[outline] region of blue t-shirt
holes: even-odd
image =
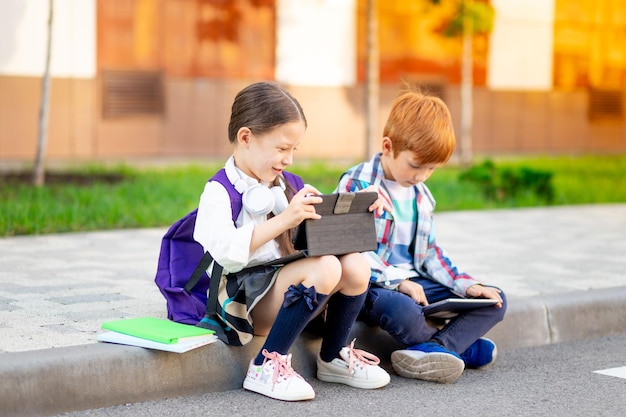
[[[393,250],[388,260],[389,263],[402,269],[413,270],[413,252],[411,245],[414,240],[417,220],[417,208],[415,187],[403,187],[394,181],[388,180],[383,180],[392,200],[393,208],[393,213],[396,230],[394,235]]]

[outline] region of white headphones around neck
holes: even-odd
[[[242,205],[250,214],[257,215],[266,215],[272,212],[277,215],[286,209],[288,205],[287,198],[285,194],[285,184],[279,176],[279,184],[270,188],[264,186],[257,182],[251,185],[240,176],[234,164],[234,160],[231,156],[225,165],[225,171],[229,180],[233,185],[236,191],[242,194]]]

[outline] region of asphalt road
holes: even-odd
[[[616,336],[507,351],[500,354],[496,364],[485,370],[468,370],[453,384],[443,385],[401,378],[393,374],[391,383],[383,389],[368,391],[311,380],[317,397],[309,402],[290,403],[273,400],[254,393],[238,390],[180,398],[176,398],[63,414],[67,417],[82,416],[151,416],[229,416],[307,416],[353,416],[357,415],[376,416],[513,416],[517,417],[536,416],[626,416],[626,334]],[[596,372],[621,367],[621,377]]]

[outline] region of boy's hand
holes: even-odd
[[[486,287],[482,285],[478,284],[474,284],[467,289],[466,295],[470,297],[481,298],[485,298],[497,300],[499,302],[495,305],[500,308],[502,307],[502,299],[500,295],[501,291],[499,289],[492,287]]]
[[[425,295],[423,287],[419,284],[407,279],[402,281],[398,287],[398,291],[403,293],[407,295],[413,299],[419,304],[423,306],[427,306],[429,304]]]
[[[378,197],[376,201],[369,207],[369,212],[376,210],[376,214],[382,215],[384,211],[392,212],[392,207],[390,207],[380,195],[378,187],[374,185],[371,185],[366,188],[360,191],[369,192],[374,192],[378,193]]]

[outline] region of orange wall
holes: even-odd
[[[94,126],[96,118],[94,112],[96,97],[94,81],[81,79],[52,79],[50,89],[50,104],[47,155],[52,158],[91,158],[94,154],[95,138]],[[41,80],[37,78],[0,76],[0,159],[22,159],[30,157],[34,158],[38,133],[39,110],[41,97]]]
[[[259,78],[269,78],[273,77],[275,35],[274,30],[275,6],[273,0],[243,0],[225,1],[203,0],[97,0],[97,61],[99,69],[147,69],[162,70],[169,76],[185,77]]]
[[[166,82],[166,108],[164,116],[149,116],[109,119],[101,119],[99,80],[52,79],[51,104],[47,158],[51,160],[92,160],[182,157],[225,157],[231,151],[225,134],[233,96],[248,82],[201,79],[171,79]],[[589,123],[587,116],[587,92],[553,92],[543,93],[495,92],[477,87],[474,97],[474,116],[473,149],[476,154],[533,153],[626,152],[626,126],[622,123]],[[349,160],[363,159],[365,151],[364,139],[365,134],[363,92],[360,88],[291,87],[290,91],[299,99],[307,115],[309,127],[306,137],[298,151],[298,158]],[[32,161],[35,155],[37,138],[40,80],[36,78],[0,76],[0,161]],[[393,83],[382,86],[378,128],[380,132],[398,87]],[[457,127],[460,123],[459,91],[457,87],[447,87],[444,93]],[[373,151],[378,150],[378,144],[373,144]]]

